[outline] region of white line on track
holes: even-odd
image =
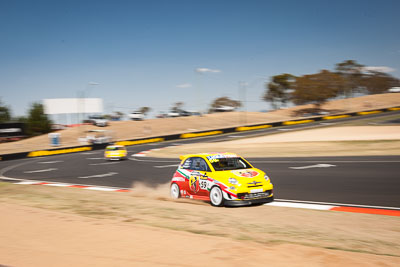
[[[273,202],[269,203],[264,204],[270,206],[284,207],[301,208],[305,209],[324,210],[329,210],[335,206],[330,205],[312,204],[302,203],[284,202]]]
[[[34,173],[47,172],[55,170],[59,170],[56,168],[51,168],[47,169],[40,170],[28,171],[23,172],[25,173]]]
[[[227,137],[234,138],[236,138],[245,137],[243,136],[232,135]]]
[[[327,209],[333,206],[344,206],[353,207],[370,208],[383,209],[400,210],[400,207],[377,206],[369,205],[363,205],[347,203],[324,202],[308,201],[297,200],[281,199],[275,199],[274,204],[268,203],[264,205],[271,205],[282,206],[286,205],[288,207],[293,207],[293,205],[283,204],[275,204],[278,203],[295,203],[302,204],[300,203],[306,204],[305,208]],[[73,184],[64,184],[65,183],[57,184],[51,184],[54,182],[47,181],[43,181],[35,180],[35,181],[16,178],[8,177],[3,176],[4,168],[0,174],[0,178],[7,180],[18,181],[20,182],[14,184],[18,184],[25,185],[43,183],[51,183],[45,185],[58,186],[69,186],[73,185]],[[85,189],[104,191],[127,190],[131,190],[131,188],[104,187],[94,185],[80,184],[74,184],[75,186],[77,185],[84,186],[90,186]],[[23,164],[18,164],[13,166],[8,166],[14,168]],[[315,206],[310,206],[313,204],[317,205]],[[319,205],[318,204],[325,207],[316,206]]]
[[[14,184],[24,185],[28,185],[35,184],[39,183],[36,181],[21,181],[17,183]]]
[[[309,201],[293,200],[283,199],[275,199],[276,202],[289,202],[296,203],[315,204],[325,205],[340,206],[358,207],[365,208],[372,208],[385,209],[389,209],[400,210],[400,208],[398,207],[379,206],[367,205],[352,204],[346,203],[325,202]]]
[[[110,172],[108,173],[95,175],[87,176],[82,176],[77,178],[80,178],[85,179],[92,178],[107,177],[112,176],[118,174],[117,172]]]
[[[17,167],[18,167],[31,163],[35,163],[41,159],[30,160],[24,159],[23,159],[21,163],[15,165],[11,165],[2,169],[0,169],[0,177],[5,177],[4,174],[9,171]],[[23,178],[22,180],[24,180]]]
[[[173,161],[161,160],[145,159],[147,160],[142,159],[132,158],[127,158],[130,160],[142,162],[159,162],[172,163],[176,163],[176,164],[180,162],[180,161],[175,160]]]
[[[99,153],[97,152],[83,152],[80,154],[87,155],[91,155]]]
[[[83,188],[89,190],[105,191],[115,191],[115,189],[114,188],[100,187],[95,186],[91,187]]]
[[[37,163],[44,164],[50,164],[62,162],[64,161],[58,160],[57,161],[53,161],[39,162]]]
[[[103,162],[105,163],[100,163],[88,164],[94,166],[99,165],[103,165],[116,164],[121,162]]]
[[[178,164],[171,164],[173,165],[168,165],[154,166],[152,167],[158,168],[162,168],[173,167],[177,167],[180,165]]]
[[[322,162],[339,163],[400,163],[400,160],[384,161],[370,160],[369,162],[368,160],[362,161],[347,161],[343,160],[341,161],[333,160],[329,160],[323,161],[325,160],[312,161],[293,160],[291,161],[281,161],[277,160],[277,161],[272,160],[260,161],[254,160],[250,162],[253,163],[319,163],[322,161]]]
[[[86,158],[89,160],[97,160],[104,159],[104,157],[100,157],[96,158]]]
[[[69,184],[61,183],[53,183],[55,184],[50,183],[45,185],[47,185],[47,186],[62,187],[66,187],[71,186]]]
[[[323,168],[336,167],[336,165],[328,164],[317,164],[315,165],[304,166],[296,167],[288,167],[291,169],[297,169],[299,170],[303,169],[316,168]]]

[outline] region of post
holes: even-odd
[[[243,106],[241,122],[243,125],[247,124],[247,115],[246,98],[246,83],[242,81],[240,81],[239,84],[239,99]]]

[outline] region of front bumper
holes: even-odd
[[[106,156],[105,158],[109,160],[121,160],[126,158],[126,156]]]
[[[244,200],[225,200],[224,203],[225,206],[230,206],[234,207],[241,206],[248,206],[252,205],[269,203],[273,201],[274,200],[274,196],[273,195],[267,198],[263,198]]]

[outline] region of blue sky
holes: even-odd
[[[260,99],[265,90],[263,83],[273,75],[285,72],[300,75],[318,72],[322,69],[333,69],[335,64],[351,58],[364,65],[391,67],[392,75],[400,78],[400,1],[323,0],[315,1],[266,1],[249,0],[237,1],[208,0],[196,1],[152,0],[134,1],[84,1],[44,1],[0,0],[0,96],[3,102],[11,107],[13,115],[24,115],[32,102],[48,98],[74,98],[83,90],[87,96],[104,98],[105,112],[118,110],[126,113],[142,106],[153,107],[153,112],[168,111],[175,101],[184,101],[186,109],[205,110],[214,98],[228,96],[235,99],[239,99],[239,82],[244,80],[248,85],[246,92],[247,110],[254,111],[269,109],[269,105]],[[195,72],[195,68],[205,68],[219,72]],[[93,81],[99,85],[87,85]]]

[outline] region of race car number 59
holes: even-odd
[[[206,189],[207,187],[207,180],[201,179],[200,180],[200,188],[202,189]]]

